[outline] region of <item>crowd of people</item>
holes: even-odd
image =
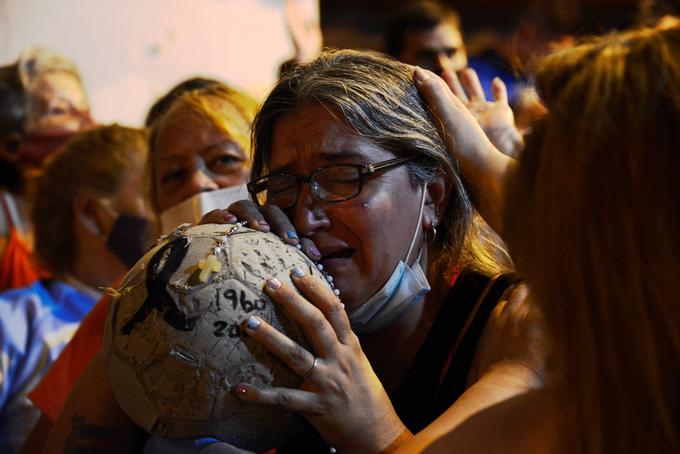
[[[182,224],[246,222],[249,228],[272,233],[301,250],[331,276],[336,292],[319,288],[303,269],[290,270],[295,289],[271,278],[263,289],[303,329],[312,349],[305,349],[255,315],[243,321],[243,331],[303,378],[300,388],[261,388],[252,383],[234,383],[232,394],[253,405],[274,405],[303,416],[307,428],[276,448],[276,453],[561,452],[605,453],[680,452],[680,310],[675,302],[680,245],[677,200],[680,189],[680,22],[671,16],[642,27],[539,48],[531,79],[520,79],[483,59],[467,56],[459,14],[432,2],[418,2],[395,15],[386,32],[386,52],[326,50],[308,61],[288,62],[262,104],[218,80],[191,77],[172,88],[149,108],[144,128],[95,124],[76,66],[58,54],[41,49],[26,50],[15,63],[0,68],[0,163],[2,178],[0,229],[0,446],[1,452],[247,452],[204,434],[203,438],[176,440],[145,433],[121,409],[112,393],[101,348],[109,295],[154,239]]]

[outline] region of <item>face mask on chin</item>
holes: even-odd
[[[249,195],[246,184],[242,185],[202,192],[195,195],[166,210],[162,213],[160,218],[161,224],[161,234],[166,235],[171,233],[178,227],[183,224],[198,224],[202,217],[209,212],[216,209],[225,209],[234,202],[241,200],[249,200]]]
[[[421,224],[426,192],[426,188],[424,185],[417,225],[408,250],[405,256],[404,260],[400,260],[387,282],[372,296],[363,304],[349,314],[350,323],[354,332],[359,335],[371,334],[391,324],[416,303],[420,301],[431,289],[420,263],[422,256],[422,247],[414,264],[408,265],[407,263],[417,239]]]

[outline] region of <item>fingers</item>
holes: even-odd
[[[311,239],[304,237],[300,238],[301,249],[304,254],[314,261],[317,261],[321,259],[321,254],[320,252]]]
[[[292,278],[296,286],[310,302],[320,310],[333,329],[339,341],[345,345],[352,341],[354,336],[345,307],[331,289],[319,283],[316,279],[311,276],[306,274],[300,275],[293,273]]]
[[[318,356],[324,357],[334,352],[337,345],[338,339],[334,330],[322,312],[298,293],[295,289],[288,285],[284,285],[277,279],[270,279],[265,286],[265,292],[277,303],[283,308],[286,312],[303,330],[306,336],[312,344]],[[301,276],[304,275],[301,269],[296,267],[293,271],[293,275]]]
[[[453,71],[445,70],[442,74],[442,78],[453,94],[464,103],[467,104],[469,100],[468,96],[457,74]]]
[[[508,105],[508,100],[507,89],[505,84],[499,77],[495,77],[492,83],[492,89],[495,102],[501,102]]]
[[[233,394],[244,401],[261,404],[275,406],[293,412],[303,413],[319,413],[316,396],[312,393],[298,389],[282,388],[272,388],[260,389],[254,386],[247,384],[238,384],[234,389]]]
[[[238,221],[237,217],[225,209],[217,209],[209,212],[202,217],[199,224],[232,224]]]
[[[253,202],[243,200],[234,203],[228,207],[228,211],[234,215],[242,221],[246,221],[248,227],[265,232],[269,232],[271,228],[258,208]]]
[[[477,74],[475,70],[470,68],[465,68],[461,73],[461,82],[468,96],[470,102],[482,102],[486,101],[483,89]]]
[[[272,231],[281,238],[288,244],[301,248],[300,243],[300,239],[295,229],[290,220],[280,208],[272,205],[266,205],[259,208],[266,221],[271,227]]]
[[[260,344],[282,361],[298,375],[305,378],[314,365],[315,356],[297,343],[258,317],[252,316],[247,319],[243,326],[251,338]]]

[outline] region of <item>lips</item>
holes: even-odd
[[[322,256],[320,262],[328,272],[332,274],[348,264],[355,251],[353,248],[338,248],[336,249],[320,249]]]

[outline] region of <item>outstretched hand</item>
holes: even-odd
[[[496,77],[492,82],[493,100],[487,100],[476,71],[471,68],[466,68],[461,72],[460,79],[455,72],[445,71],[442,77],[447,83],[454,94],[463,102],[473,115],[491,141],[500,151],[508,156],[516,158],[524,147],[523,137],[516,127],[513,112],[509,105],[506,86],[500,78]]]
[[[290,317],[301,326],[314,349],[314,355],[258,317],[252,317],[245,322],[245,329],[250,337],[264,346],[304,379],[300,389],[278,388],[260,389],[248,384],[238,384],[234,390],[236,395],[245,401],[277,406],[303,415],[319,432],[325,440],[341,452],[379,453],[410,434],[397,416],[385,391],[362,350],[358,339],[351,329],[344,306],[333,293],[299,268],[294,268],[291,278],[300,292],[274,279],[270,280],[265,287],[266,293],[287,312]]]

